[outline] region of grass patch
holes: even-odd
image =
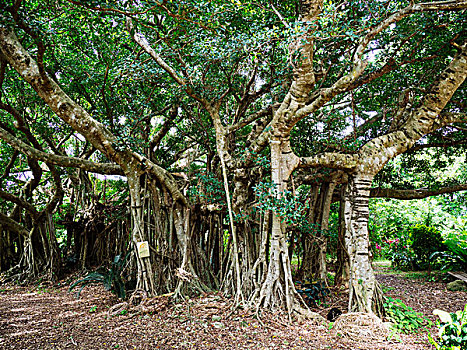
[[[446,282],[449,278],[446,273],[439,271],[430,271],[432,272],[425,271],[421,271],[419,272],[410,272],[401,274],[401,278],[402,277],[415,280],[422,280],[426,282]]]

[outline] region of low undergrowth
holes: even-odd
[[[405,305],[402,301],[398,299],[394,299],[390,297],[385,297],[384,305],[387,317],[392,324],[392,329],[399,332],[406,333],[418,332],[422,330],[426,330],[432,327],[433,325],[432,321],[425,317],[424,317],[422,313],[414,311],[412,307]]]

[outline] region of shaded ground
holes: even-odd
[[[265,327],[256,319],[253,310],[238,310],[232,314],[229,301],[218,294],[209,294],[185,303],[172,304],[167,297],[156,298],[140,313],[124,311],[117,316],[109,317],[108,309],[119,301],[100,287],[88,287],[84,289],[79,300],[67,292],[67,286],[48,286],[40,285],[25,287],[10,285],[0,285],[0,349],[285,349],[432,349],[427,340],[427,333],[400,335],[400,341],[369,342],[365,340],[347,339],[328,329],[327,325],[317,325],[310,322],[287,324],[283,315],[266,314],[261,316]],[[379,267],[379,280],[383,284],[387,295],[400,300],[429,317],[436,307],[451,312],[464,308],[467,297],[467,292],[446,292],[444,283],[428,282],[424,279],[410,279],[401,274],[393,274],[387,268]],[[314,309],[325,317],[330,307],[337,306],[345,309],[346,294],[334,292],[326,308]]]

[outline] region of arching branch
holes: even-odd
[[[35,219],[39,216],[39,212],[35,209],[35,207],[28,202],[22,199],[21,198],[9,193],[2,190],[0,190],[0,198],[18,205],[23,208],[27,210]]]
[[[95,163],[91,161],[80,158],[62,156],[43,152],[25,143],[12,135],[2,128],[0,128],[0,138],[14,148],[30,157],[62,167],[68,167],[79,168],[88,171],[108,175],[124,175],[121,167],[115,164]]]
[[[4,214],[0,212],[0,225],[7,229],[17,233],[26,237],[29,237],[29,232],[20,224],[14,220],[10,218]]]

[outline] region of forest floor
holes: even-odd
[[[388,340],[350,339],[330,328],[328,324],[320,325],[307,321],[288,323],[284,315],[263,313],[261,318],[264,327],[256,317],[254,310],[238,309],[232,312],[230,300],[217,293],[204,295],[182,303],[172,303],[167,296],[150,299],[145,310],[124,310],[116,316],[109,317],[109,309],[119,301],[100,286],[86,287],[78,300],[68,292],[66,280],[56,285],[37,284],[28,286],[6,284],[0,285],[0,349],[295,349],[433,349],[427,338],[428,331],[436,335],[436,327],[413,334],[399,334]],[[386,265],[377,262],[375,266],[386,296],[399,299],[415,310],[434,320],[432,312],[436,308],[451,312],[462,309],[467,301],[467,292],[447,292],[445,283],[432,281],[434,276],[421,273],[396,273]],[[325,317],[331,306],[346,310],[347,294],[334,291],[325,306],[312,309]]]

